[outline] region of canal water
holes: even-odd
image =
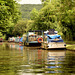
[[[0,43],[0,75],[75,75],[75,53],[74,51],[64,50],[43,50],[36,47],[37,48],[31,47],[27,47],[23,46],[13,43]]]

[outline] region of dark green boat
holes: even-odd
[[[27,39],[24,41],[24,45],[29,46],[41,46],[41,44],[43,41],[43,30],[35,30],[31,31],[28,31],[28,32],[25,38]]]

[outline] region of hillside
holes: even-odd
[[[22,18],[25,18],[30,19],[30,12],[34,9],[32,8],[37,8],[35,9],[40,10],[42,7],[42,5],[40,4],[35,5],[37,4],[25,4],[21,5],[21,8],[20,9],[22,14]]]

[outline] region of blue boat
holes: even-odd
[[[44,39],[42,44],[42,48],[47,49],[57,49],[61,48],[59,49],[66,48],[66,45],[61,37],[61,35],[59,35],[58,36],[57,31],[52,30],[54,31],[49,30],[48,32],[48,30],[44,32]]]

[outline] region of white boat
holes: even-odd
[[[60,35],[57,34],[57,31],[52,31],[54,32],[47,31],[47,34],[46,32],[45,30],[44,37],[42,45],[42,48],[47,49],[55,49],[62,48],[66,48],[66,45]]]

